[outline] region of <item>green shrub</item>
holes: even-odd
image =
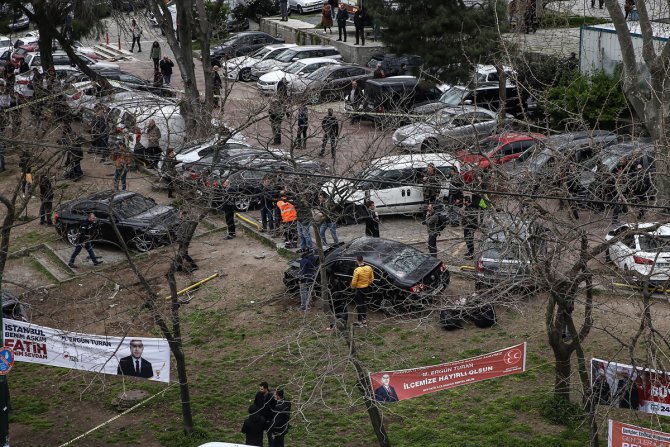
[[[577,404],[565,399],[553,395],[540,402],[539,411],[542,417],[543,417],[550,422],[570,427],[574,427],[583,421],[585,415],[580,405]]]

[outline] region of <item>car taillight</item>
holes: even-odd
[[[19,80],[15,82],[18,84],[23,85],[27,85],[31,82],[28,80]]]
[[[81,98],[82,94],[81,92],[78,92],[71,96],[72,101],[73,100],[79,100]]]
[[[123,127],[115,127],[115,132],[118,133],[122,133],[124,129]]]
[[[136,143],[140,142],[141,136],[141,132],[139,128],[136,128]]]
[[[55,212],[54,215],[54,221],[58,222],[57,221],[59,220],[59,216],[60,217],[58,212]]]
[[[422,283],[418,283],[410,287],[410,292],[413,293],[418,293],[424,290],[427,287]]]
[[[476,263],[476,270],[480,272],[484,272],[484,265],[483,261],[479,260]]]
[[[447,269],[446,265],[442,262],[439,267],[440,268],[440,272],[442,273],[446,271]]]
[[[195,172],[191,172],[191,178],[192,180],[196,180],[200,177],[199,173]]]
[[[633,257],[635,264],[646,265],[653,265],[654,263],[654,261],[653,260],[638,256],[633,256]]]

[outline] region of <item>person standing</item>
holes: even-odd
[[[296,207],[297,223],[297,228],[299,244],[299,252],[311,251],[313,249],[313,245],[311,237],[312,216],[310,208],[310,198],[306,197],[306,192],[302,197],[298,197],[295,203]]]
[[[279,0],[280,6],[281,17],[281,21],[288,21],[288,0]]]
[[[148,167],[156,168],[157,165],[163,150],[160,147],[161,131],[154,119],[149,119],[146,131],[148,141],[145,156]]]
[[[329,3],[325,3],[322,10],[322,17],[321,26],[322,24],[325,35],[326,31],[327,29],[331,35],[332,34],[333,18],[333,14],[332,7]]]
[[[158,90],[159,92],[162,90],[163,86],[163,78],[162,74],[158,68],[154,69],[153,85],[154,89]]]
[[[465,257],[467,259],[474,259],[474,239],[475,233],[479,225],[479,203],[481,199],[478,195],[465,195],[463,205],[462,219],[463,233],[467,251]]]
[[[159,68],[163,78],[164,84],[167,88],[171,86],[171,78],[173,71],[174,63],[167,55],[162,58],[159,64]]]
[[[158,41],[154,41],[151,48],[150,53],[150,59],[152,59],[154,66],[154,70],[159,70],[159,63],[161,59],[162,55],[162,53],[160,45]]]
[[[168,148],[166,156],[164,165],[165,171],[165,177],[167,184],[168,198],[174,198],[174,186],[177,178],[176,163],[177,165],[176,153],[173,148]]]
[[[377,63],[376,68],[373,73],[373,78],[376,79],[384,78],[385,76],[385,74],[381,63]]]
[[[327,246],[326,235],[326,230],[330,230],[333,241],[333,245],[337,245],[339,242],[337,235],[336,226],[337,216],[335,212],[335,204],[325,191],[321,191],[319,195],[319,210],[323,217],[320,224],[319,232],[322,244]]]
[[[436,169],[434,163],[429,163],[427,167],[425,175],[423,177],[423,194],[425,203],[429,204],[433,204],[437,202],[441,191],[442,175]]]
[[[6,84],[4,80],[0,80],[0,135],[2,135],[7,127],[9,123],[9,112],[6,111],[11,108],[12,104],[12,98],[10,93],[6,87]],[[3,162],[0,166],[4,169],[4,159]]]
[[[366,236],[375,237],[380,237],[379,226],[380,220],[374,201],[368,200],[366,203],[367,215],[365,218],[365,232]]]
[[[337,119],[333,114],[333,109],[329,107],[327,114],[323,119],[321,125],[324,133],[321,150],[318,156],[324,156],[327,143],[330,141],[331,152],[331,156],[334,160],[337,146],[337,139],[339,135],[339,123]]]
[[[189,273],[196,270],[199,268],[188,252],[190,244],[199,222],[183,210],[179,213],[179,219],[180,219],[176,234],[176,238],[178,245],[177,255],[175,261],[175,271],[185,271]]]
[[[130,30],[132,37],[132,44],[130,52],[132,53],[134,50],[135,42],[138,46],[138,52],[141,52],[141,44],[140,39],[142,35],[142,31],[141,27],[137,24],[135,19],[132,19],[131,22]]]
[[[255,405],[251,405],[248,410],[249,416],[244,422],[241,431],[245,436],[245,445],[252,446],[263,447],[263,433],[267,424],[266,419],[260,414],[259,410]]]
[[[297,219],[297,214],[295,206],[287,198],[286,191],[281,191],[279,201],[277,201],[277,206],[280,211],[282,224],[284,230],[285,242],[285,248],[295,248],[296,246],[295,240],[297,239],[296,229]]]
[[[346,23],[349,18],[349,14],[345,7],[344,3],[340,3],[337,12],[336,19],[338,27],[338,31],[339,37],[336,41],[342,41],[346,42]]]
[[[93,249],[91,240],[93,239],[97,230],[97,219],[94,213],[89,213],[87,220],[80,225],[75,248],[69,260],[68,265],[71,268],[76,268],[75,261],[83,247],[86,249],[93,264],[97,266],[103,263],[103,261],[98,260]]]
[[[302,311],[307,311],[310,307],[311,295],[316,273],[318,257],[314,253],[312,250],[305,250],[302,254],[299,264],[300,265],[299,272],[300,309]]]
[[[126,179],[129,168],[132,163],[132,158],[124,143],[119,142],[116,150],[112,156],[112,160],[115,166],[114,181],[114,190],[119,191],[119,179],[121,182],[122,191],[126,191],[127,187]]]
[[[346,103],[350,104],[353,112],[351,115],[351,125],[358,121],[360,123],[361,117],[359,113],[363,98],[361,89],[357,81],[353,80],[351,85],[351,89],[348,96],[346,98]]]
[[[282,389],[277,389],[274,394],[275,404],[273,409],[274,417],[270,429],[272,432],[273,438],[273,442],[271,443],[271,447],[284,447],[284,438],[289,429],[289,424],[291,412],[291,402],[284,400],[284,393]]]
[[[215,107],[219,107],[219,99],[221,95],[222,84],[222,80],[219,74],[220,66],[216,65],[212,67],[213,97],[213,103]]]
[[[259,200],[261,217],[262,231],[265,232],[273,232],[275,229],[274,208],[275,210],[275,198],[276,192],[272,180],[268,175],[263,180]],[[277,221],[277,227],[279,224]]]
[[[276,86],[276,91],[277,95],[281,101],[286,101],[288,96],[288,82],[285,75],[283,75],[279,80]]]
[[[367,15],[362,5],[358,8],[354,8],[354,18],[353,18],[355,30],[355,45],[359,45],[359,36],[362,47],[365,45],[365,34],[364,29],[365,23],[367,19]]]
[[[426,218],[423,223],[426,225],[428,233],[428,241],[427,243],[429,252],[433,257],[437,257],[437,239],[441,231],[440,226],[440,216],[436,212],[433,204],[428,204],[426,210]]]
[[[333,21],[336,17],[336,16],[338,9],[338,0],[327,0],[328,5],[331,7],[332,17]]]
[[[54,195],[53,190],[53,185],[47,170],[47,173],[40,175],[39,188],[41,202],[39,214],[40,216],[40,225],[45,225],[52,226],[53,224],[52,220],[53,198]]]
[[[308,110],[306,105],[303,105],[299,110],[297,120],[298,131],[296,141],[296,148],[306,150],[307,134],[309,125],[308,122]]]
[[[32,158],[27,150],[23,150],[20,156],[19,161],[19,165],[21,172],[21,191],[24,197],[30,195],[32,192],[32,186],[33,182],[32,173]]]
[[[225,217],[227,229],[227,233],[226,240],[230,240],[236,237],[235,216],[235,200],[239,193],[238,189],[231,185],[230,180],[226,179],[222,186],[222,207]]]
[[[364,263],[364,259],[362,255],[357,255],[357,266],[354,271],[351,283],[351,287],[355,292],[354,300],[355,300],[357,316],[359,325],[363,326],[367,326],[367,300],[371,290],[371,286],[375,278],[372,267]]]
[[[283,102],[279,99],[275,98],[270,103],[268,112],[273,136],[273,144],[277,145],[281,143],[281,127],[284,116],[286,112]]]
[[[100,162],[104,162],[109,155],[108,150],[109,132],[109,128],[105,114],[105,110],[103,106],[98,106],[95,111],[95,115],[91,124],[91,134],[92,140],[90,153],[94,152],[102,157],[101,158]]]

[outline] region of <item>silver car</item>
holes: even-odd
[[[398,128],[392,136],[394,145],[410,152],[428,152],[438,149],[468,146],[481,138],[490,134],[496,129],[497,121],[497,113],[489,110],[472,106],[464,106],[462,107],[447,107],[432,114],[426,121],[414,123]]]

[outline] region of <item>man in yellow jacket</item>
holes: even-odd
[[[367,298],[370,292],[371,286],[375,278],[372,267],[364,263],[363,256],[359,255],[357,258],[357,266],[354,272],[351,284],[351,288],[355,290],[355,298],[356,310],[358,317],[358,325],[367,326]]]

